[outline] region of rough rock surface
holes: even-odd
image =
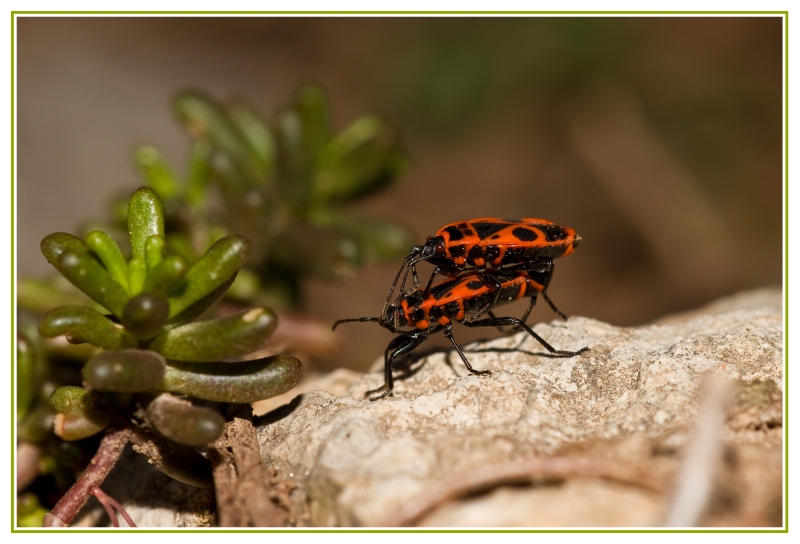
[[[301,526],[386,526],[390,525],[523,527],[560,526],[655,526],[663,524],[684,452],[698,418],[706,375],[721,374],[728,384],[724,430],[718,433],[723,452],[715,462],[713,491],[703,507],[700,525],[773,526],[782,524],[783,348],[782,293],[773,288],[738,294],[689,313],[666,317],[651,325],[623,329],[583,317],[534,325],[533,329],[557,349],[575,350],[587,346],[591,350],[574,357],[554,358],[524,332],[462,347],[474,368],[492,370],[489,376],[470,375],[455,352],[440,351],[412,357],[408,369],[396,371],[395,396],[374,402],[365,400],[365,392],[383,384],[382,359],[368,375],[341,370],[301,386],[301,393],[256,421],[263,460],[292,486],[291,500]],[[191,508],[178,504],[187,515],[159,518],[143,525],[187,525],[212,523],[207,501]],[[163,508],[164,482],[151,476],[132,502],[147,516],[143,487],[148,487]]]
[[[533,328],[557,349],[575,350],[588,345],[591,350],[573,358],[551,357],[525,332],[487,342],[467,345],[464,350],[474,368],[492,370],[489,376],[470,375],[454,351],[438,352],[412,362],[408,378],[396,380],[395,397],[373,402],[364,399],[366,391],[382,385],[381,361],[376,361],[374,372],[352,382],[341,397],[322,391],[307,392],[262,419],[259,435],[264,461],[298,485],[294,497],[308,524],[319,526],[372,526],[416,522],[426,525],[555,526],[659,525],[669,494],[669,476],[677,470],[680,449],[686,442],[697,415],[701,381],[709,373],[720,373],[733,383],[735,399],[730,405],[723,439],[727,458],[739,459],[740,471],[763,465],[772,469],[763,484],[773,489],[752,524],[780,524],[780,507],[775,517],[775,493],[780,504],[783,365],[783,330],[780,291],[762,290],[716,302],[705,309],[640,327],[620,328],[583,317],[537,325]],[[543,481],[560,480],[560,485],[537,484],[526,488],[497,488],[509,479],[498,478],[493,487],[491,470],[502,472],[505,464],[544,456],[603,462],[609,466],[541,473]],[[495,488],[495,492],[447,506],[426,516],[408,509],[437,493],[447,495],[448,486],[456,495]],[[704,523],[732,524],[740,506],[717,512],[711,506]],[[472,474],[488,473],[481,484],[456,494],[452,488]],[[736,492],[744,493],[749,476],[742,472]],[[633,476],[617,474],[631,468],[641,469],[640,482]],[[748,443],[754,444],[759,454],[741,450]],[[741,460],[754,457],[759,460],[749,465]],[[587,479],[594,469],[602,477]],[[510,509],[509,503],[526,506]]]

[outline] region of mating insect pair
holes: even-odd
[[[424,342],[430,334],[441,330],[451,342],[469,371],[484,376],[488,371],[478,371],[472,367],[453,337],[452,324],[457,321],[468,327],[499,327],[512,326],[526,331],[551,353],[560,356],[573,356],[589,349],[585,348],[574,352],[555,349],[534,332],[525,322],[540,293],[555,313],[566,319],[550,300],[546,292],[553,274],[553,259],[571,254],[581,239],[573,230],[542,219],[511,220],[492,218],[483,218],[470,221],[453,223],[442,228],[422,246],[415,246],[403,263],[392,285],[380,317],[368,317],[338,320],[333,327],[345,322],[376,322],[399,336],[388,345],[385,352],[385,385],[369,393],[387,389],[373,401],[392,394],[393,386],[392,366],[395,360],[410,353]],[[527,296],[532,301],[521,319],[510,317],[496,317],[491,311],[493,307]],[[424,289],[419,288],[416,264],[424,259],[436,267]],[[405,274],[397,300],[392,305],[391,298],[398,281],[405,269]],[[440,274],[454,277],[432,287],[433,279]],[[415,287],[403,292],[410,269]],[[400,327],[415,327],[410,331],[403,331]],[[478,319],[486,313],[491,317]]]

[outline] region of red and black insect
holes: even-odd
[[[394,384],[392,366],[394,361],[410,353],[421,345],[429,335],[441,330],[453,345],[469,371],[478,375],[488,375],[488,370],[475,370],[470,364],[452,335],[452,324],[457,321],[468,327],[499,327],[514,326],[525,330],[551,353],[558,356],[572,357],[589,349],[585,347],[577,351],[556,350],[529,327],[524,322],[538,295],[544,291],[543,276],[521,270],[507,276],[498,277],[500,286],[497,291],[484,283],[477,272],[468,272],[433,286],[426,295],[420,288],[414,288],[400,295],[396,305],[386,305],[381,316],[344,319],[334,322],[333,329],[343,322],[376,322],[399,336],[390,342],[385,351],[385,385],[368,393],[374,393],[386,388],[382,395],[369,399],[373,401],[392,394]],[[512,317],[497,317],[491,314],[491,308],[523,297],[531,297],[531,303],[522,320]],[[492,317],[481,319],[476,319],[488,311]],[[400,327],[415,327],[409,331],[401,331]]]
[[[434,236],[428,237],[424,245],[415,246],[404,260],[387,297],[387,308],[400,276],[406,271],[400,290],[402,294],[409,270],[411,271],[415,289],[419,284],[415,265],[421,261],[428,261],[436,267],[422,292],[428,294],[434,278],[439,275],[455,276],[473,267],[482,283],[492,288],[498,297],[503,276],[522,269],[542,276],[542,296],[556,313],[564,319],[565,315],[557,309],[547,296],[547,289],[554,270],[553,260],[573,253],[581,239],[574,229],[560,226],[548,220],[534,218],[512,219],[490,218],[479,218],[473,220],[450,223],[438,230]]]

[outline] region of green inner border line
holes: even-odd
[[[416,15],[420,16],[437,15],[597,15],[603,16],[626,15],[656,16],[661,15],[745,15],[782,16],[784,20],[784,259],[784,416],[784,497],[783,506],[784,528],[741,529],[696,528],[692,529],[629,529],[623,528],[601,529],[429,529],[311,528],[285,529],[193,529],[165,528],[137,530],[116,529],[45,529],[16,527],[16,492],[13,486],[15,481],[16,389],[15,385],[16,343],[11,341],[11,408],[10,412],[11,452],[11,533],[18,533],[204,533],[716,533],[789,533],[789,466],[788,432],[789,406],[788,381],[789,367],[788,360],[789,346],[788,342],[789,308],[788,288],[789,260],[788,248],[789,228],[789,187],[788,183],[789,159],[789,11],[646,11],[637,11],[11,11],[11,63],[10,77],[11,113],[10,117],[11,157],[10,166],[11,184],[11,316],[12,334],[16,328],[15,240],[15,128],[15,38],[16,18],[21,15],[201,15],[380,15]]]

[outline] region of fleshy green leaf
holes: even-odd
[[[54,414],[50,406],[43,404],[38,404],[17,424],[17,436],[19,439],[34,443],[40,443],[52,436],[53,422]]]
[[[148,184],[161,198],[165,200],[175,197],[180,192],[180,184],[169,161],[157,150],[150,146],[142,146],[135,151],[134,156],[134,160],[142,175]]]
[[[57,436],[66,441],[74,441],[83,439],[98,433],[108,426],[109,420],[107,416],[102,412],[93,408],[85,410],[80,410],[56,414],[54,422],[54,431]]]
[[[85,293],[92,299],[116,315],[121,315],[121,311],[129,297],[125,288],[115,281],[103,267],[92,257],[87,253],[80,253],[64,252],[58,258],[57,268],[68,280]]]
[[[145,392],[152,389],[161,382],[166,366],[166,362],[162,356],[152,351],[135,349],[125,349],[103,352],[99,353],[90,359],[84,367],[82,372],[83,378],[97,390],[124,393],[132,393]]]
[[[145,245],[146,261],[148,271],[153,270],[162,261],[165,256],[165,240],[164,236],[159,235],[155,235],[147,238]]]
[[[17,285],[17,302],[19,307],[31,310],[37,313],[43,313],[57,307],[65,305],[89,305],[97,308],[101,308],[60,274],[47,279],[35,278],[27,278],[19,281]]]
[[[366,116],[357,120],[320,151],[319,170],[314,180],[313,197],[314,201],[319,203],[356,198],[378,190],[386,186],[407,168],[407,159],[400,145],[398,133],[377,117]]]
[[[175,317],[191,305],[205,297],[230,279],[242,265],[250,249],[250,244],[248,240],[240,236],[233,235],[223,238],[215,243],[202,257],[192,264],[185,277],[183,286],[172,294],[169,300],[170,308],[170,317]]]
[[[178,255],[174,255],[165,258],[155,267],[148,274],[144,284],[143,290],[146,291],[156,292],[163,295],[167,295],[172,289],[176,287],[186,274],[190,265],[186,258]]]
[[[68,412],[82,410],[93,407],[90,396],[90,392],[82,387],[74,386],[62,386],[55,390],[51,395],[49,400],[53,408],[58,412]]]
[[[239,158],[246,154],[244,144],[239,133],[214,100],[198,92],[188,91],[178,95],[174,103],[175,110],[179,118],[195,138],[209,140],[221,151],[234,157]]]
[[[25,416],[32,405],[37,393],[38,372],[37,371],[37,359],[34,344],[28,338],[20,334],[17,337],[16,386],[16,398],[17,418],[19,419]]]
[[[86,235],[85,242],[88,247],[97,254],[111,277],[124,288],[128,290],[128,265],[117,243],[105,232],[98,230],[94,230]]]
[[[179,444],[197,447],[205,445],[219,438],[225,428],[225,419],[215,410],[205,407],[195,406],[189,402],[165,393],[159,396],[149,404],[146,411],[148,419],[161,434]]]
[[[191,240],[187,235],[181,233],[171,232],[166,235],[166,246],[169,252],[170,253],[180,255],[190,262],[196,260],[197,256]]]
[[[277,318],[269,308],[258,307],[230,316],[191,323],[172,329],[156,337],[149,345],[149,349],[156,351],[166,358],[171,360],[201,362],[213,362],[223,359],[237,357],[251,353],[262,346],[271,335],[277,325]]]
[[[295,94],[292,102],[279,118],[279,138],[283,160],[280,179],[284,198],[299,211],[303,211],[308,207],[311,189],[313,174],[316,169],[319,152],[331,137],[327,100],[323,91],[315,86],[304,86]]]
[[[158,385],[158,389],[175,393],[188,395],[207,400],[220,402],[247,403],[276,396],[292,389],[299,381],[303,373],[303,367],[299,360],[289,355],[280,355],[257,360],[239,363],[216,363],[212,364],[169,362],[163,381]]]
[[[65,335],[74,340],[88,343],[106,350],[120,349],[136,346],[137,340],[125,331],[122,326],[112,321],[93,309],[82,306],[64,306],[52,310],[43,316],[39,326],[39,332],[43,337],[50,338]]]
[[[146,258],[132,258],[129,263],[128,268],[128,275],[129,293],[132,295],[138,295],[142,290],[148,274],[147,269]]]
[[[146,260],[146,241],[151,236],[164,236],[164,221],[163,206],[156,192],[148,187],[141,187],[132,194],[128,206],[128,227],[130,239],[132,258]]]
[[[265,121],[250,107],[241,103],[235,103],[228,106],[228,116],[243,138],[247,145],[251,155],[258,163],[264,182],[273,173],[275,166],[276,143],[272,134]]]
[[[58,264],[59,258],[63,253],[68,252],[75,254],[88,254],[90,250],[83,240],[73,235],[62,232],[57,232],[49,235],[44,238],[40,245],[41,251],[48,261],[58,269]]]
[[[210,308],[223,297],[235,280],[239,272],[236,272],[225,282],[203,298],[193,303],[180,313],[168,320],[166,326],[172,328],[189,322],[200,316]]]
[[[201,140],[194,143],[189,153],[187,181],[186,198],[190,205],[194,208],[203,211],[206,209],[206,200],[205,196],[207,188],[212,176],[211,159],[213,147],[209,141]]]
[[[121,318],[122,323],[127,331],[134,336],[141,339],[150,338],[156,335],[166,323],[169,313],[169,304],[164,296],[150,292],[144,292],[130,299],[125,305]]]

